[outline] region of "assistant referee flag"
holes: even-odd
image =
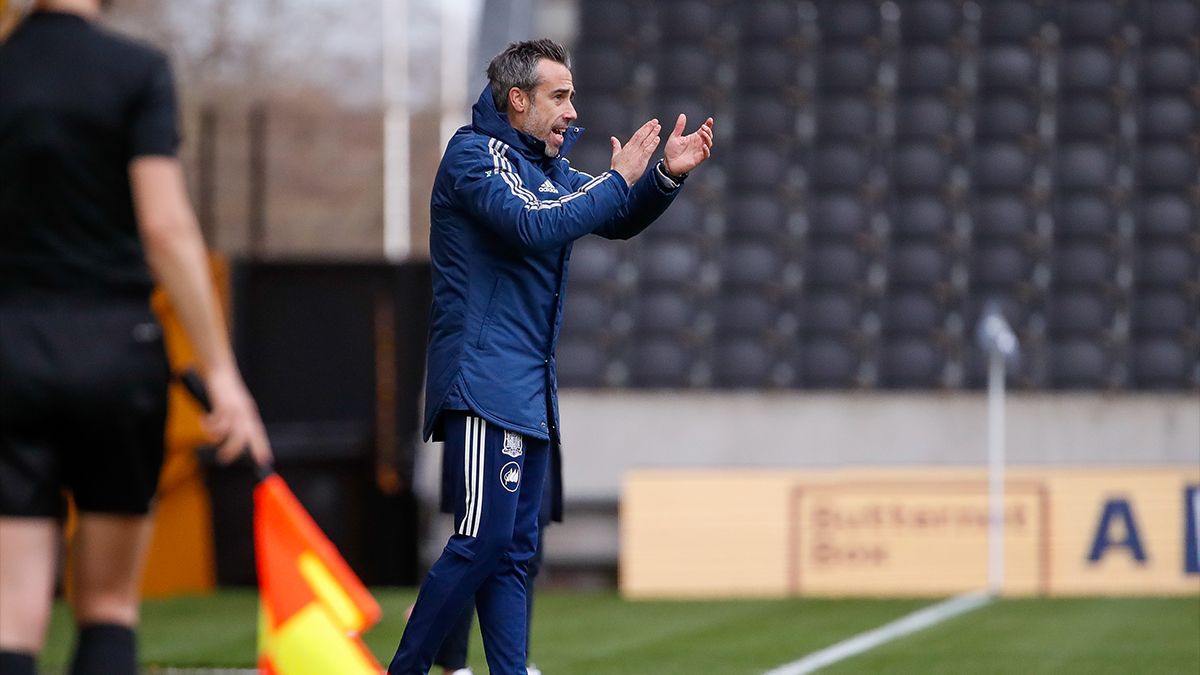
[[[259,482],[255,489],[255,542],[260,594],[259,649],[258,661],[260,672],[270,675],[378,674],[383,670],[359,638],[359,634],[379,620],[381,612],[378,604],[278,475],[272,474]]]

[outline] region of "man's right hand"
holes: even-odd
[[[632,186],[643,174],[660,141],[659,134],[661,127],[658,119],[651,119],[644,124],[632,136],[623,147],[616,137],[611,137],[610,142],[612,149],[611,169],[620,174],[625,180],[628,186]]]

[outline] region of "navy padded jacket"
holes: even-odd
[[[563,157],[583,131],[577,127],[568,128],[558,159],[544,156],[544,143],[512,127],[506,114],[498,111],[486,86],[472,110],[473,123],[458,130],[449,142],[435,179],[432,195],[430,246],[433,298],[428,351],[424,437],[440,441],[439,414],[445,409],[467,409],[503,428],[543,439],[558,436],[557,389],[554,355],[559,332],[572,242],[588,234],[624,239],[641,232],[668,207],[679,189],[665,189],[652,167],[630,188],[615,170],[594,176],[573,169]]]

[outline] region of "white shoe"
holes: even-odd
[[[527,675],[542,675],[542,673],[534,664],[528,664],[527,667]]]
[[[463,668],[453,671],[452,675],[474,675],[470,668]]]

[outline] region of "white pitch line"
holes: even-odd
[[[768,671],[767,675],[803,675],[836,662],[862,653],[892,640],[924,629],[953,617],[973,610],[988,604],[992,598],[987,592],[979,591],[957,596],[917,611],[877,628],[857,635],[806,656],[798,660]]]

